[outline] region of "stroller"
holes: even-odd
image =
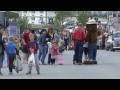
[[[68,46],[68,50],[74,50],[74,42],[72,41],[70,42],[69,42]]]

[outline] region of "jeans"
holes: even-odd
[[[0,68],[2,68],[3,64],[3,56],[4,55],[0,54]]]
[[[39,48],[39,59],[40,61],[40,58],[43,65],[45,60],[46,54],[46,46],[44,46],[40,45]]]
[[[96,60],[97,50],[97,44],[95,43],[91,44],[88,44],[88,50],[89,48],[88,52],[88,56],[90,60]]]
[[[15,69],[14,63],[13,65],[16,55],[17,54],[11,53],[8,54],[9,60],[9,72],[12,72],[12,69]]]
[[[84,50],[83,46],[84,42],[80,41],[75,41],[75,45],[74,52],[75,53],[73,59],[74,62],[76,59],[76,62],[82,62],[83,50]]]

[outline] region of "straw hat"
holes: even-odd
[[[85,24],[97,24],[97,23],[94,19],[92,19],[90,20]]]

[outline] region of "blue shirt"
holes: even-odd
[[[6,52],[9,53],[15,53],[16,44],[14,42],[10,41],[6,43],[7,47],[6,48]]]

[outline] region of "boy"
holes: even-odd
[[[34,35],[31,35],[30,38],[30,42],[28,42],[27,46],[29,50],[29,55],[32,53],[34,53],[35,61],[36,68],[37,72],[37,74],[40,74],[39,61],[37,56],[38,46],[37,41],[34,40],[35,36],[34,38]],[[28,69],[29,68],[27,73],[26,74],[26,75],[30,75],[31,74],[32,66],[30,65],[28,65]]]
[[[12,73],[12,69],[15,69],[17,73],[18,73],[15,66],[13,65],[15,64],[13,64],[17,53],[18,56],[18,52],[16,48],[16,44],[14,42],[14,37],[10,36],[9,39],[9,40],[6,44],[6,52],[9,58],[9,75],[10,75],[14,74]]]

